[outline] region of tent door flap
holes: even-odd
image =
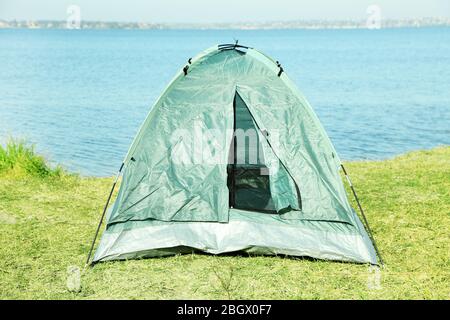
[[[261,130],[251,113],[248,107],[236,91],[233,103],[234,125],[234,133],[229,152],[229,164],[227,168],[228,178],[227,185],[229,189],[229,206],[233,208],[269,213],[283,213],[293,210],[301,210],[301,205],[299,189],[287,170],[273,150],[267,138],[267,131]]]

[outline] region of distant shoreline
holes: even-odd
[[[365,20],[337,20],[335,21],[325,20],[274,21],[268,22],[247,22],[225,23],[153,23],[123,22],[81,21],[78,28],[68,27],[66,20],[60,20],[56,21],[50,20],[31,21],[7,20],[0,20],[0,29],[129,29],[152,30],[222,30],[226,29],[231,30],[273,30],[306,29],[310,30],[325,29],[368,29],[367,25]],[[450,27],[450,18],[422,18],[418,19],[406,19],[402,20],[386,19],[381,20],[380,29],[391,28],[412,28],[435,27]]]

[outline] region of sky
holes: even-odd
[[[80,6],[81,20],[136,22],[181,23],[248,22],[306,20],[321,19],[325,20],[366,19],[367,15],[366,11],[369,5],[375,4],[379,6],[383,18],[401,19],[427,17],[441,17],[450,18],[450,0],[0,0],[0,19],[11,20],[64,20],[68,17],[67,7],[72,4]]]

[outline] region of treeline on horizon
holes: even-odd
[[[85,29],[324,29],[367,28],[367,21],[362,19],[360,20],[309,20],[287,21],[247,22],[219,23],[163,23],[141,22],[87,21],[81,20],[78,28]],[[421,27],[450,26],[450,18],[428,17],[430,18],[404,19],[383,19],[379,22],[381,28]],[[41,29],[60,29],[73,28],[73,26],[69,26],[66,20],[0,20],[0,28],[18,28]]]

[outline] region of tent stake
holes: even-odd
[[[372,242],[377,255],[381,266],[384,266],[384,263],[380,253],[377,246],[370,227],[367,220],[362,207],[360,203],[359,199],[355,190],[348,174],[342,163],[341,167],[343,171],[351,189],[358,206],[359,209],[361,213],[363,220],[368,232],[368,234]]]
[[[99,232],[106,212],[111,198],[114,191],[116,185],[118,181],[119,177],[124,165],[124,163],[123,162],[117,174],[108,197],[102,214],[93,239],[89,252],[86,262],[86,266],[90,264],[90,260],[93,249]]]

